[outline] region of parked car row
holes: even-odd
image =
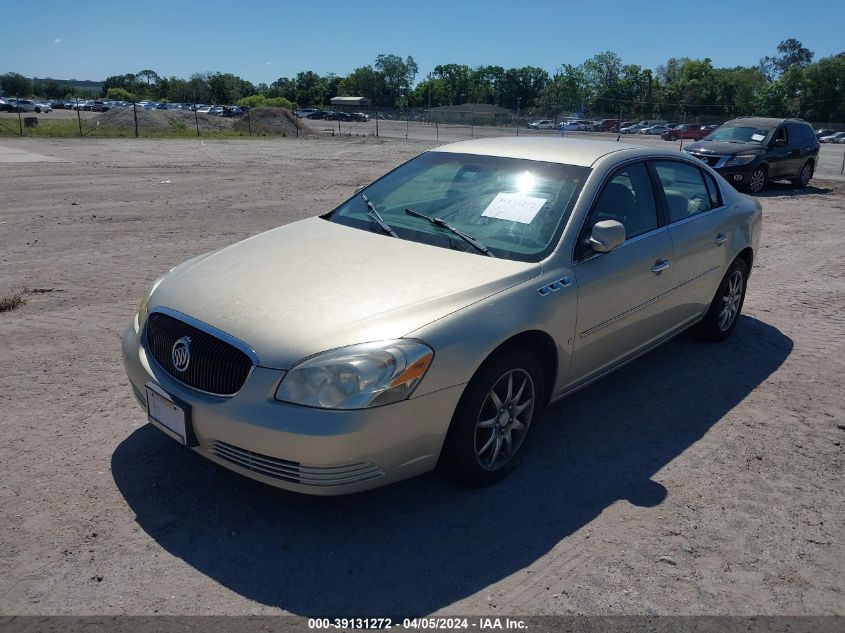
[[[324,110],[317,108],[308,108],[295,111],[295,115],[300,118],[306,118],[318,120],[334,120],[350,122],[365,122],[370,119],[369,115],[362,112],[357,112],[351,113],[345,112]],[[377,116],[377,118],[386,118],[383,116]]]
[[[839,131],[824,129],[820,129],[815,132],[819,143],[845,144],[845,131]]]
[[[0,112],[24,112],[47,113],[52,112],[52,108],[50,104],[38,102],[32,100],[22,99],[0,99]]]

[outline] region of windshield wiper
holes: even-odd
[[[375,223],[386,233],[393,237],[399,238],[398,236],[392,228],[385,222],[369,199],[362,193],[360,195],[367,207],[368,213]]]
[[[412,209],[406,208],[405,210],[406,214],[425,219],[435,226],[446,229],[459,237],[485,255],[491,257],[496,257],[489,249],[473,237],[452,226],[444,220],[440,218],[432,217],[426,215]]]

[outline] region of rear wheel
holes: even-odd
[[[748,188],[750,192],[756,194],[761,192],[765,188],[767,177],[766,170],[762,167],[758,167],[750,176],[748,184]]]
[[[813,166],[811,161],[807,161],[802,168],[797,179],[790,179],[793,186],[801,188],[806,187],[813,175]]]
[[[697,331],[704,339],[712,341],[721,341],[727,338],[733,330],[739,317],[744,301],[748,275],[748,268],[746,263],[742,258],[738,258],[732,263],[719,286],[706,315],[697,327]]]
[[[477,487],[489,485],[507,477],[519,462],[533,421],[538,417],[543,401],[544,386],[541,365],[534,354],[524,349],[514,349],[500,353],[485,363],[469,383],[456,408],[441,454],[438,467],[447,477],[461,484]]]

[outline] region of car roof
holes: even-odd
[[[807,123],[803,120],[794,118],[778,118],[756,117],[742,117],[723,123],[723,127],[743,127],[747,126],[758,127],[773,127],[785,122],[802,123]]]
[[[533,160],[589,167],[605,155],[624,150],[635,150],[643,156],[665,156],[667,152],[645,146],[612,141],[575,139],[555,137],[551,138],[523,137],[501,137],[461,141],[436,148],[431,151],[485,155]]]

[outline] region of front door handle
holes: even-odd
[[[714,242],[716,246],[721,246],[727,239],[727,234],[723,233],[719,233],[715,238]]]
[[[660,259],[662,260],[657,260],[650,270],[654,273],[658,274],[669,267],[671,264],[671,260],[665,259]]]

